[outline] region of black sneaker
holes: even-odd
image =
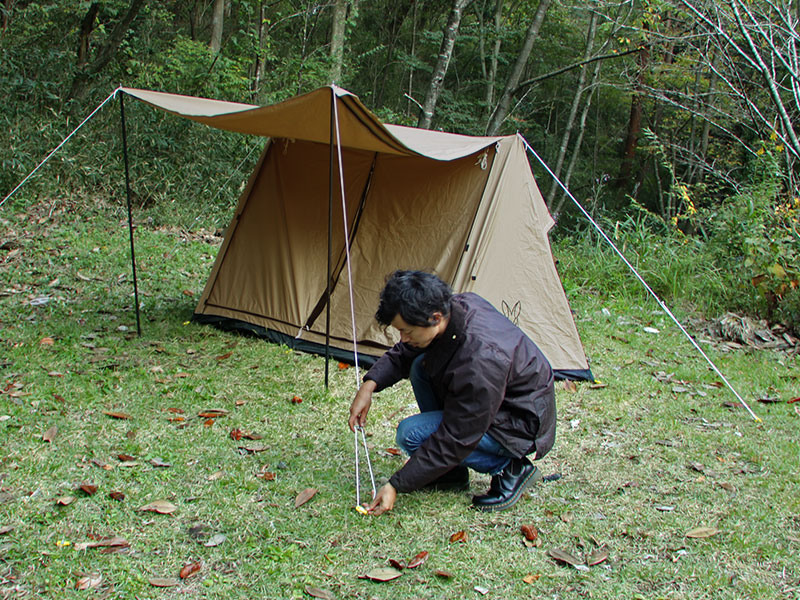
[[[483,511],[501,511],[512,507],[519,499],[526,488],[535,482],[542,479],[541,471],[526,458],[512,458],[507,467],[497,475],[493,476],[489,490],[486,494],[474,496],[472,502],[474,507]]]

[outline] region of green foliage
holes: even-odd
[[[738,274],[733,282],[737,301],[742,309],[759,312],[769,319],[777,319],[800,331],[800,281],[800,235],[798,231],[798,220],[800,216],[800,198],[788,189],[782,161],[782,153],[775,141],[764,142],[763,150],[752,162],[750,169],[750,183],[738,194],[730,198],[716,209],[704,211],[697,219],[708,233],[710,248],[716,261],[728,272]]]

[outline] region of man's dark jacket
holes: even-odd
[[[376,382],[378,392],[409,376],[411,363],[424,350],[423,367],[429,376],[436,396],[443,401],[443,418],[440,426],[420,447],[402,468],[391,477],[390,482],[400,493],[418,489],[454,468],[476,448],[483,435],[487,432],[513,455],[519,457],[534,453],[536,459],[543,457],[553,446],[555,438],[556,414],[553,373],[550,364],[536,345],[516,326],[484,299],[473,293],[453,295],[449,322],[444,333],[422,351],[400,342],[382,356],[363,378]]]

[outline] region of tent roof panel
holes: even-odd
[[[399,155],[415,155],[447,161],[468,156],[496,143],[503,138],[469,136],[384,124],[352,94],[340,88],[331,85],[273,105],[261,106],[131,88],[119,88],[125,93],[156,108],[220,129],[246,134],[277,138],[289,138],[328,144],[330,139],[330,126],[331,92],[340,101],[337,105],[341,145],[350,148]]]

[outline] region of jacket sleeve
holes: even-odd
[[[478,445],[482,437],[489,429],[505,396],[506,382],[510,367],[510,357],[491,344],[485,344],[477,349],[473,348],[469,360],[456,360],[457,367],[447,372],[447,393],[444,399],[443,416],[440,426],[420,447],[410,458],[404,466],[389,479],[392,484],[399,492],[411,491],[426,485],[459,465]]]
[[[377,385],[376,391],[380,391],[393,385],[402,379],[408,378],[413,360],[419,355],[420,351],[413,348],[399,341],[398,343],[381,356],[363,377],[364,381],[369,380],[374,381]]]

